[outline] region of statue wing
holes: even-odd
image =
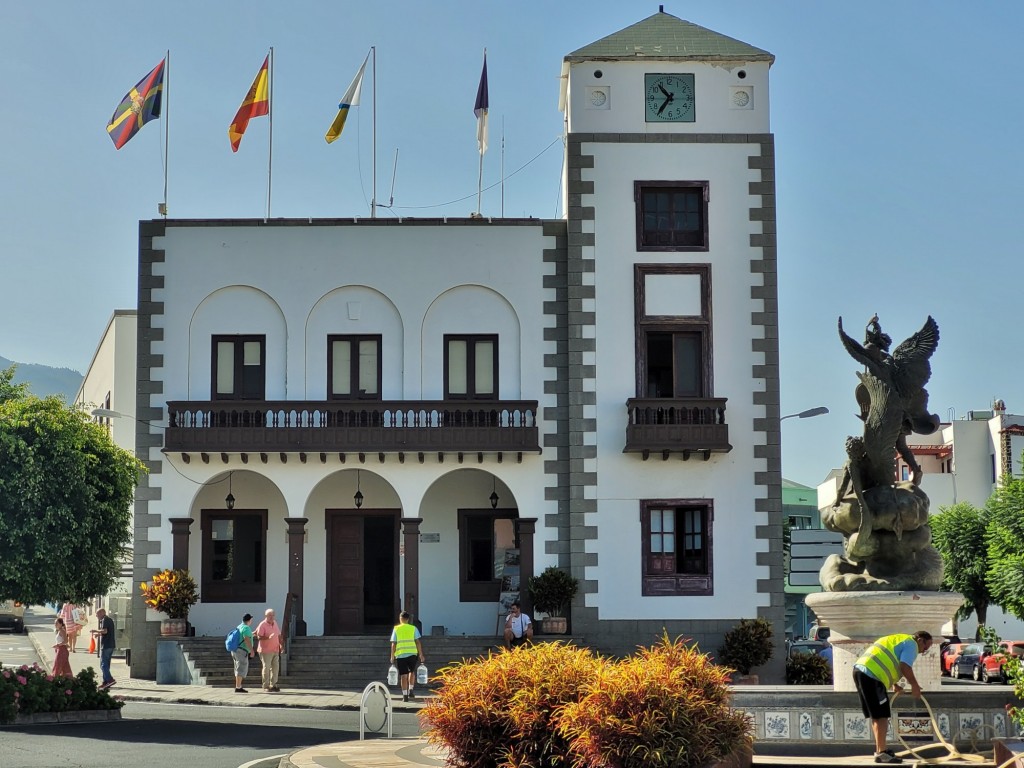
[[[838,330],[840,338],[846,350],[856,361],[870,369],[874,369],[876,362],[868,355],[863,346],[843,331],[842,317],[840,316],[838,320]]]
[[[923,387],[928,381],[931,374],[929,360],[937,347],[939,339],[939,331],[936,321],[929,315],[922,329],[917,332],[900,344],[893,353],[894,366],[898,372],[897,377],[904,392],[908,386]]]

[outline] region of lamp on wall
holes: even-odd
[[[492,509],[496,509],[499,500],[499,496],[496,492],[496,477],[492,476],[492,492],[489,497],[490,503]]]
[[[235,503],[235,498],[231,492],[232,482],[232,478],[233,472],[229,472],[229,492],[225,499],[226,508],[229,510],[233,510]]]
[[[357,490],[353,497],[355,505],[357,509],[361,507],[363,503],[364,497],[360,489],[360,470],[357,470]]]

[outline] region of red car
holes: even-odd
[[[978,665],[978,676],[974,678],[984,682],[997,681],[1005,684],[1009,682],[1005,669],[1006,662],[1010,656],[1020,659],[1024,656],[1024,641],[1001,641],[997,649],[983,655]]]
[[[964,643],[948,643],[943,646],[940,652],[941,676],[950,676],[952,668],[962,650],[968,644]]]

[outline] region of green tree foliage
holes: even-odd
[[[84,412],[69,407],[57,397],[41,399],[28,394],[25,386],[12,384],[14,368],[0,371],[0,573],[0,599],[13,598],[29,603],[80,602],[107,591],[120,574],[120,558],[131,542],[131,504],[141,465],[132,454],[115,445],[104,428],[92,422]]]
[[[957,614],[958,619],[966,619],[973,613],[977,614],[979,629],[986,623],[988,606],[994,602],[988,583],[987,532],[990,516],[987,509],[980,509],[967,502],[961,502],[941,510],[929,519],[933,543],[942,556],[944,567],[943,588],[963,595],[964,600]]]
[[[1024,619],[1024,478],[1006,478],[990,498],[987,506],[990,517],[987,539],[988,545],[988,564],[987,579],[993,602],[1019,618]]]

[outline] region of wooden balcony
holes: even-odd
[[[626,401],[627,415],[626,438],[624,452],[642,453],[645,460],[652,454],[659,454],[666,460],[671,453],[681,453],[685,460],[698,453],[707,461],[712,453],[725,453],[731,450],[725,416],[726,398],[695,399],[691,398],[633,398]]]
[[[168,401],[168,426],[165,431],[164,452],[201,453],[306,453],[503,452],[540,452],[537,422],[537,401]]]

